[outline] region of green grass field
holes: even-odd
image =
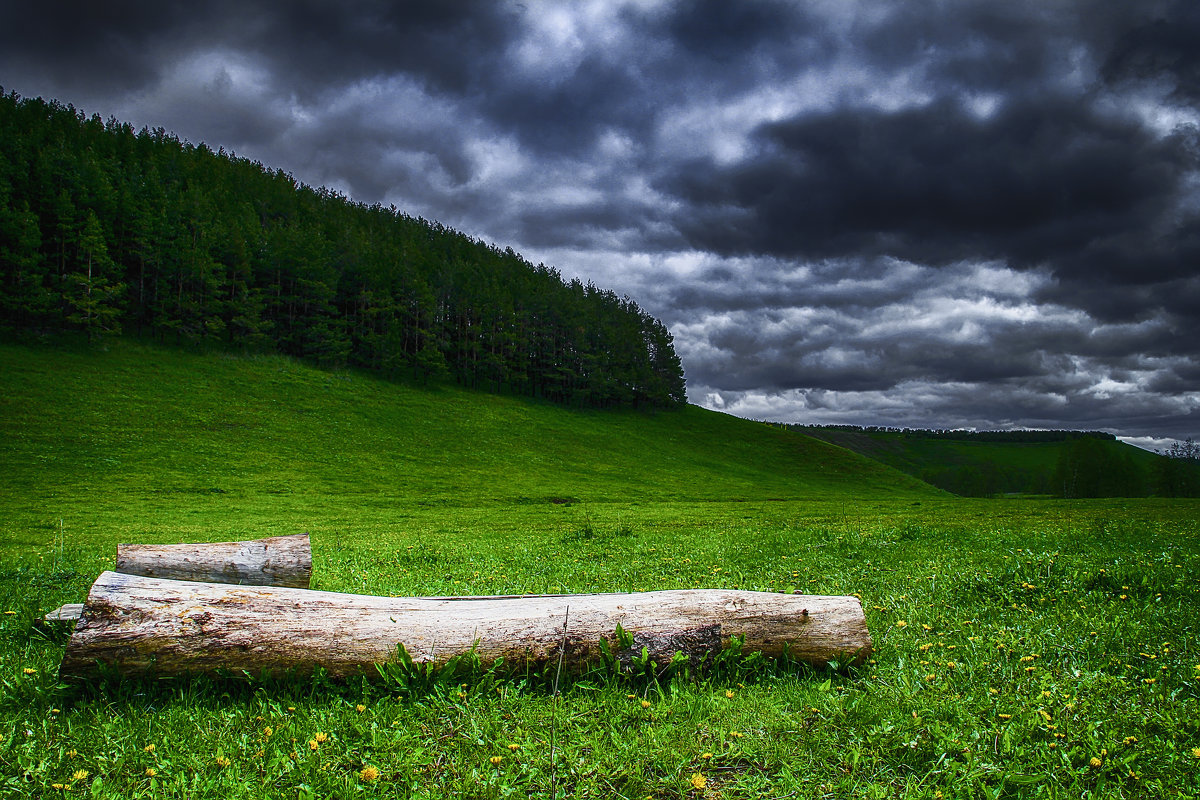
[[[655,415],[591,413],[443,388],[427,391],[268,358],[188,355],[118,340],[104,353],[0,345],[0,795],[15,797],[764,797],[1193,797],[1200,793],[1199,502],[967,500],[950,497],[869,460],[803,437],[698,409]],[[550,672],[444,675],[413,683],[254,679],[108,680],[78,691],[56,681],[64,641],[32,631],[33,619],[63,602],[81,601],[97,572],[112,566],[116,543],[222,540],[301,532],[313,535],[315,588],[377,594],[483,594],[717,587],[860,595],[875,642],[874,663],[849,672],[731,658],[718,670],[652,679],[595,672],[565,679],[557,697]]]

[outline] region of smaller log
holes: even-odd
[[[312,569],[311,545],[307,534],[265,538],[251,541],[154,545],[140,544],[118,544],[116,571],[125,574],[185,581],[300,588],[309,589]]]

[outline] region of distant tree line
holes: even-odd
[[[451,379],[465,386],[590,407],[672,407],[686,402],[682,367],[667,329],[630,299],[576,280],[565,282],[558,271],[430,221],[408,216],[391,207],[355,203],[335,192],[302,185],[285,172],[166,133],[87,115],[58,103],[0,92],[0,330],[28,334],[77,329],[91,339],[123,331],[167,342],[281,352],[331,367],[358,366],[384,375],[430,381]]]
[[[1069,498],[1126,497],[1200,497],[1200,446],[1188,439],[1155,456],[1119,443],[1113,434],[1096,431],[975,431],[844,425],[791,425],[781,426],[829,441],[890,465],[946,491],[963,496],[987,497],[1008,494],[1048,495]],[[1005,463],[1005,459],[988,460],[988,449],[982,448],[970,458],[941,449],[905,448],[904,443],[924,440],[1008,444],[1056,444],[1057,457],[1047,461],[1028,461],[1024,465]]]
[[[1200,497],[1200,445],[1189,437],[1182,442],[1176,441],[1166,451],[1159,451],[1163,458],[1158,462],[1157,479],[1160,493],[1165,496],[1176,497]]]
[[[1145,470],[1135,462],[1129,453],[1110,446],[1100,439],[1093,437],[1082,437],[1072,441],[1061,450],[1051,485],[1054,493],[1065,498],[1132,497],[1146,496],[1151,493],[1151,487]]]
[[[976,431],[956,429],[921,429],[901,427],[841,425],[791,424],[786,427],[802,432],[809,430],[833,430],[846,432],[900,434],[915,439],[937,439],[951,441],[1017,443],[1051,443],[1087,438],[1116,441],[1114,434],[1098,431],[1058,430],[1026,430]]]

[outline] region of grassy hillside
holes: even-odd
[[[1027,797],[1186,798],[1200,794],[1200,654],[1195,621],[1200,613],[1200,505],[1195,501],[966,500],[942,494],[869,460],[786,431],[694,409],[653,415],[583,412],[454,390],[425,391],[348,374],[319,372],[286,360],[191,356],[118,341],[105,353],[0,348],[0,797],[193,798],[443,797],[500,798]],[[377,594],[507,594],[717,587],[861,596],[876,650],[862,669],[837,672],[729,656],[721,670],[638,677],[597,670],[556,683],[552,672],[470,673],[411,683],[276,679],[106,680],[80,690],[61,686],[55,677],[64,642],[33,631],[33,619],[62,602],[81,601],[99,570],[112,567],[117,541],[200,541],[303,531],[312,533],[316,588]]]
[[[2,346],[0,352],[4,389],[0,404],[0,453],[8,467],[7,490],[71,493],[100,489],[140,501],[198,495],[218,503],[272,497],[279,506],[332,493],[362,495],[365,503],[448,504],[665,499],[724,500],[930,494],[928,488],[900,473],[813,439],[792,436],[755,423],[696,408],[662,413],[571,411],[556,406],[444,387],[422,390],[351,372],[324,372],[283,357],[195,356],[119,340],[103,353]]]
[[[998,494],[1061,494],[1062,488],[1055,480],[1056,469],[1073,441],[963,441],[897,431],[858,431],[839,429],[803,428],[802,432],[876,460],[945,490],[968,496],[988,496]],[[1143,495],[1151,491],[1160,456],[1115,440],[1098,440],[1097,446],[1114,462],[1131,468],[1132,495]]]

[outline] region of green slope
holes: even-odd
[[[895,431],[804,428],[805,433],[876,460],[948,491],[968,496],[984,496],[998,494],[1059,494],[1062,490],[1054,478],[1061,459],[1074,442],[1070,440],[1050,441],[1020,441],[1021,433],[1014,434],[1011,441],[972,441]],[[1153,479],[1160,456],[1115,440],[1094,441],[1095,447],[1121,469],[1129,472],[1129,480],[1124,482],[1137,496],[1153,489]]]
[[[899,472],[820,441],[695,407],[659,413],[581,411],[446,387],[419,389],[353,373],[324,372],[285,358],[190,354],[119,339],[105,353],[0,345],[0,455],[6,475],[2,495],[7,505],[84,498],[170,509],[182,498],[288,504],[320,503],[323,496],[361,496],[362,504],[477,505],[482,503],[629,502],[644,500],[711,500],[930,496],[934,490]]]

